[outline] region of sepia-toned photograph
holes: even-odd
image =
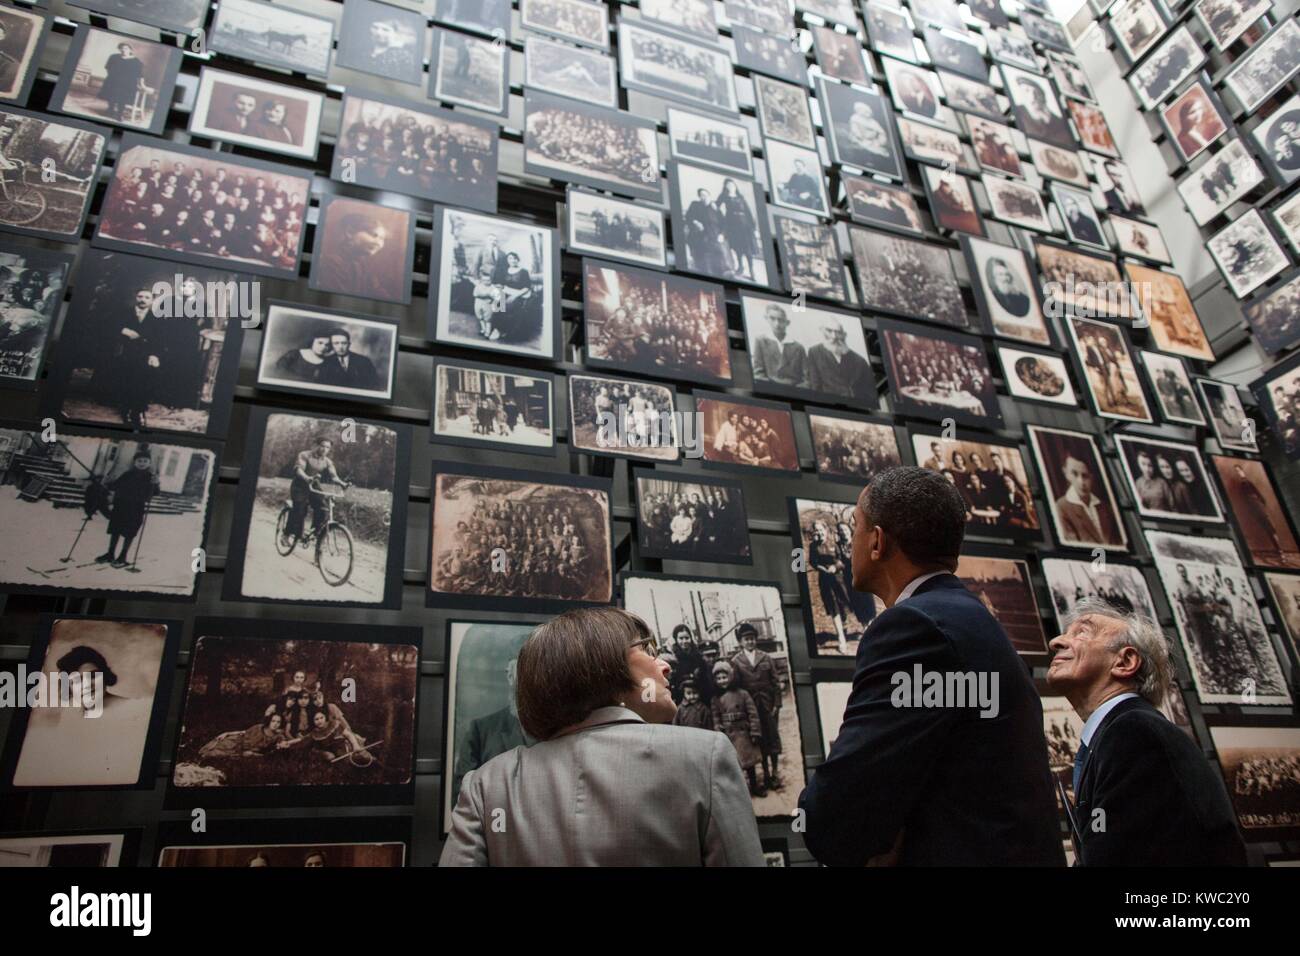
[[[660,183],[658,143],[655,124],[629,114],[528,89],[525,93],[524,163],[526,172],[657,202],[662,202],[662,188]]]
[[[754,87],[757,113],[765,140],[778,140],[808,149],[816,149],[816,142],[806,87],[761,75],[751,77]]]
[[[981,177],[993,216],[1012,225],[1044,232],[1054,232],[1039,190],[1019,181],[986,175]]]
[[[1037,73],[1041,71],[1032,43],[1027,37],[1019,33],[1014,33],[1007,29],[995,29],[984,32],[991,57],[1000,64],[1006,64]]]
[[[575,373],[567,376],[569,403],[570,445],[576,451],[600,455],[621,456],[656,461],[675,462],[680,458],[679,445],[687,437],[678,433],[675,391],[671,386],[625,379]]]
[[[956,574],[971,593],[975,595],[1000,625],[1019,655],[1045,661],[1049,654],[1047,640],[1034,591],[1028,563],[1024,560],[968,554],[962,554],[959,559]]]
[[[970,185],[970,180],[954,171],[926,165],[919,168],[931,213],[937,229],[984,237],[985,231]]]
[[[864,90],[818,80],[818,98],[831,157],[834,162],[893,179],[902,179],[904,175],[899,143],[894,129],[892,113],[883,95],[875,90]]]
[[[854,262],[858,276],[864,305],[868,308],[906,317],[932,321],[962,329],[971,327],[956,279],[949,251],[944,247],[881,232],[851,227],[849,231]]]
[[[909,189],[879,182],[873,179],[841,172],[840,179],[848,198],[850,217],[855,221],[868,225],[920,235],[924,235],[924,227],[916,201]]]
[[[1268,370],[1261,378],[1249,384],[1259,406],[1280,440],[1284,454],[1292,460],[1300,458],[1300,371],[1297,367],[1300,360],[1294,357]]]
[[[1293,838],[1300,829],[1300,814],[1297,810],[1300,793],[1297,777],[1300,773],[1300,732],[1288,727],[1246,727],[1214,726],[1210,731],[1229,796],[1246,839],[1252,841]]]
[[[1075,149],[1076,141],[1050,79],[1004,63],[1000,68],[1003,76],[1005,90],[1011,102],[1018,127],[1026,136],[1046,141],[1062,149]]]
[[[1270,279],[1286,270],[1290,264],[1289,258],[1257,209],[1251,209],[1209,239],[1205,245],[1236,298],[1245,298]]]
[[[428,90],[430,98],[440,102],[505,115],[509,96],[508,44],[471,36],[450,30],[434,29]]]
[[[1195,392],[1184,361],[1180,358],[1142,348],[1140,353],[1150,389],[1156,401],[1163,419],[1172,424],[1203,426],[1207,424],[1196,398]]]
[[[661,269],[667,269],[666,216],[662,210],[644,205],[569,187],[566,196],[566,250],[581,255],[594,255]]]
[[[135,866],[140,830],[112,833],[97,833],[78,831],[72,834],[45,834],[33,833],[15,837],[0,838],[0,868],[16,867],[47,868],[51,867],[86,868],[117,867],[123,865]]]
[[[918,66],[890,59],[884,59],[883,66],[893,102],[896,108],[915,117],[933,122],[944,123],[948,116],[941,102],[943,93],[937,75],[931,70]]]
[[[359,316],[354,313],[272,301],[266,308],[256,383],[259,388],[319,397],[385,403],[392,401],[398,348],[398,325],[394,320]]]
[[[800,587],[809,655],[814,658],[855,657],[860,642],[877,613],[884,612],[885,605],[872,594],[854,589],[852,579],[852,543],[856,507],[854,503],[841,503],[793,497],[789,499],[791,529],[795,529],[793,544],[802,552],[802,566],[796,570]]]
[[[120,34],[78,23],[49,105],[51,110],[156,134],[161,133],[167,116],[183,54],[180,48]]]
[[[677,268],[716,279],[770,287],[777,278],[767,226],[767,212],[762,189],[757,183],[678,161],[669,163],[669,187]]]
[[[1067,150],[1029,137],[1028,143],[1031,160],[1039,173],[1045,178],[1057,180],[1086,188],[1089,186],[1089,178],[1080,160],[1080,154],[1074,150]]]
[[[1001,123],[988,120],[975,115],[966,115],[965,121],[975,156],[983,169],[1002,173],[1022,179],[1024,172],[1011,128]]]
[[[549,373],[515,369],[459,360],[435,358],[433,374],[434,394],[430,441],[467,447],[494,447],[502,450],[552,456],[555,448],[555,377]]]
[[[31,390],[37,387],[75,257],[71,254],[36,248],[7,239],[0,239],[0,387]]]
[[[844,304],[851,304],[854,300],[852,287],[833,227],[823,222],[809,222],[788,216],[773,215],[773,222],[778,252],[785,278],[785,287],[789,292],[828,299]]]
[[[1254,341],[1269,355],[1275,357],[1292,348],[1300,341],[1300,274],[1296,274],[1274,289],[1261,296],[1244,307],[1243,314],[1251,330]]]
[[[422,82],[427,29],[425,13],[373,0],[349,0],[344,6],[335,61],[335,65],[403,83],[418,85]]]
[[[1296,254],[1300,256],[1300,191],[1273,207],[1271,211],[1274,223],[1278,230],[1287,241]]]
[[[952,4],[946,0],[914,0],[908,4],[914,17],[922,21],[935,24],[955,30],[964,30],[964,22],[958,9]]]
[[[733,114],[738,111],[730,56],[719,47],[697,43],[658,29],[653,29],[638,22],[624,19],[620,21],[618,32],[621,83],[624,87]]]
[[[998,93],[986,82],[978,82],[957,74],[938,71],[938,77],[948,105],[967,114],[974,114],[999,122],[1003,121],[1005,114],[1001,106]]]
[[[752,557],[743,492],[741,482],[700,475],[669,477],[660,472],[639,469],[636,474],[638,552],[642,557],[677,560],[751,565]]]
[[[752,151],[748,130],[742,125],[669,105],[667,109],[668,138],[672,157],[752,178],[753,174]]]
[[[752,399],[696,392],[694,409],[702,422],[702,443],[703,459],[705,464],[729,470],[748,472],[759,470],[775,474],[797,473],[799,469],[798,449],[794,431],[792,411],[788,405]]]
[[[680,32],[711,42],[716,42],[718,30],[714,14],[713,0],[643,0],[638,5],[642,19],[653,22],[657,26]]]
[[[1062,183],[1056,182],[1050,184],[1050,191],[1065,227],[1067,238],[1073,243],[1109,251],[1109,246],[1090,192],[1072,187]]]
[[[668,679],[674,698],[681,697],[674,723],[724,733],[733,745],[751,794],[756,817],[788,819],[804,786],[803,749],[794,693],[794,675],[779,588],[774,584],[630,573],[623,582],[625,608],[643,619],[674,667]]]
[[[929,24],[924,29],[924,42],[932,63],[935,67],[951,71],[979,82],[986,82],[989,76],[989,66],[985,59],[981,44],[976,39],[978,35],[962,30],[954,30]]]
[[[870,88],[872,84],[865,61],[862,47],[855,35],[840,32],[825,26],[811,26],[809,29],[813,39],[816,62],[824,75],[843,82]]]
[[[1300,68],[1300,24],[1293,16],[1283,19],[1236,60],[1223,78],[1223,87],[1231,92],[1248,113],[1252,113],[1295,75]]]
[[[1035,241],[1034,246],[1046,302],[1054,309],[1082,315],[1129,319],[1137,314],[1138,305],[1113,259],[1076,250],[1049,242]],[[1130,273],[1135,266],[1129,264]]]
[[[1141,59],[1163,36],[1166,28],[1166,20],[1156,0],[1122,0],[1109,9],[1108,24],[1121,51],[1134,63]]]
[[[966,508],[967,533],[984,537],[1036,540],[1040,539],[1040,525],[1030,490],[1026,463],[1018,446],[1005,443],[941,437],[925,429],[913,431],[911,438],[914,456],[919,466],[940,473],[958,489]]]
[[[901,414],[933,419],[951,418],[958,423],[978,427],[1000,427],[1003,421],[993,377],[982,342],[975,337],[881,319],[877,323],[894,410]]]
[[[520,22],[525,29],[549,35],[578,44],[609,49],[609,25],[608,8],[605,4],[586,0],[519,0]]]
[[[131,595],[163,600],[192,600],[199,582],[193,555],[204,546],[210,500],[217,475],[217,446],[173,439],[120,438],[62,428],[56,441],[44,442],[42,432],[0,427],[0,476],[11,491],[0,495],[0,526],[5,527],[9,546],[0,551],[0,585],[14,591]]]
[[[740,25],[732,25],[732,37],[736,53],[735,65],[751,71],[765,74],[794,83],[805,83],[807,76],[807,63],[802,49],[790,43],[787,38],[777,37]],[[710,9],[712,5],[711,0],[705,0]],[[716,36],[710,38],[710,42],[716,42]]]
[[[1230,383],[1197,377],[1196,383],[1215,438],[1224,449],[1259,453],[1254,420],[1247,415],[1237,386]]]
[[[1210,459],[1217,473],[1227,507],[1244,543],[1247,563],[1253,566],[1293,570],[1300,569],[1300,545],[1297,541],[1294,528],[1272,482],[1264,461],[1213,454]]]
[[[328,73],[333,47],[335,24],[333,20],[260,0],[229,0],[218,6],[208,37],[208,47],[216,52],[318,77],[325,77]]]
[[[1129,262],[1125,264],[1127,274],[1133,285],[1143,314],[1150,324],[1150,331],[1157,347],[1162,351],[1204,361],[1213,361],[1215,357],[1187,290],[1181,279],[1175,274]]]
[[[1077,603],[1086,599],[1099,598],[1126,613],[1142,615],[1153,621],[1160,620],[1145,577],[1140,568],[1110,560],[1104,562],[1050,557],[1042,558],[1041,564],[1058,624],[1063,630]]]
[[[924,122],[917,122],[900,115],[896,117],[898,131],[905,155],[920,162],[955,168],[963,172],[978,172],[977,163],[973,168],[966,158],[966,152],[960,139],[954,132],[936,127]]]
[[[0,170],[0,229],[26,236],[65,242],[75,242],[81,234],[109,135],[108,129],[73,120],[57,121],[43,115],[7,107],[0,109],[0,153],[6,160],[5,168]],[[122,169],[123,155],[118,157],[115,173]]]
[[[1064,318],[1080,370],[1096,413],[1101,417],[1132,422],[1152,423],[1154,419],[1139,378],[1131,347],[1123,329],[1115,324],[1071,315]]]
[[[1107,208],[1122,215],[1141,217],[1146,217],[1145,209],[1131,173],[1125,164],[1115,159],[1104,159],[1098,164],[1093,156],[1092,161],[1093,171]]]
[[[1067,547],[1128,551],[1127,537],[1105,465],[1093,436],[1085,433],[1027,424],[1026,428],[1049,506],[1058,542]]]
[[[1044,737],[1047,745],[1048,764],[1055,784],[1059,784],[1072,804],[1076,799],[1073,783],[1073,774],[1084,724],[1067,698],[1043,695],[1041,699]],[[1067,860],[1073,855],[1073,845],[1066,841],[1070,849]],[[1057,804],[1060,810],[1060,798],[1058,789]]]
[[[809,399],[861,408],[872,408],[875,385],[870,365],[870,358],[860,317],[856,314],[809,306],[796,310],[787,299],[744,293],[739,297],[753,374],[754,390],[790,398]]]
[[[817,152],[774,140],[764,140],[764,151],[772,199],[775,204],[825,218],[830,218],[829,205],[821,163]]]
[[[1121,434],[1116,434],[1115,440],[1139,513],[1145,517],[1190,522],[1222,523],[1224,519],[1221,507],[1207,476],[1197,448],[1192,445]]]
[[[1300,575],[1265,572],[1263,576],[1278,613],[1285,634],[1296,649],[1300,649]]]
[[[1013,398],[1045,403],[1077,409],[1079,402],[1072,384],[1066,362],[1058,354],[1024,350],[998,344],[996,348],[1008,390]]]
[[[1046,54],[1051,74],[1057,85],[1058,90],[1067,97],[1091,103],[1097,103],[1097,98],[1081,63],[1075,56],[1048,49]]]
[[[821,480],[845,482],[862,488],[879,472],[902,464],[897,437],[891,422],[843,413],[808,408],[807,415],[817,473]]]
[[[510,29],[511,3],[507,0],[434,0],[433,18],[438,21],[479,33],[494,37],[508,38]]]
[[[317,155],[321,114],[324,100],[322,95],[225,71],[204,67],[201,71],[199,85],[188,128],[191,134],[220,142],[244,145],[267,151],[313,160]]]
[[[1037,281],[1027,255],[1015,247],[1002,245],[983,238],[963,236],[961,242],[977,305],[989,331],[994,335],[1043,346],[1052,346],[1052,337],[1042,310]]]
[[[612,58],[598,51],[575,47],[541,37],[530,36],[525,39],[524,86],[612,109],[617,107],[616,65]]]
[[[1062,25],[1056,20],[1048,16],[1037,13],[1030,9],[1023,9],[1021,13],[1021,24],[1028,37],[1035,42],[1062,50],[1072,50],[1072,45]]]
[[[1168,104],[1159,110],[1161,121],[1180,159],[1185,163],[1199,155],[1228,131],[1232,122],[1206,78],[1202,76]]]
[[[1119,157],[1118,149],[1103,113],[1098,107],[1088,103],[1070,99],[1066,104],[1079,134],[1082,145],[1093,152],[1112,157]]]
[[[896,8],[883,2],[864,2],[862,6],[867,34],[874,51],[914,63],[918,62],[913,23],[908,12],[901,7]]]
[[[771,34],[781,36],[789,36],[793,29],[793,18],[787,0],[725,0],[724,9],[727,21],[747,25]]]
[[[415,252],[415,215],[410,211],[337,195],[323,195],[320,201],[309,280],[309,289],[406,305],[411,302],[411,276]]]
[[[1163,265],[1172,265],[1172,258],[1160,229],[1156,225],[1110,214],[1107,218],[1116,238],[1116,245],[1120,254],[1140,258]]]
[[[51,19],[38,11],[6,5],[0,6],[0,102],[21,106],[25,105],[36,76],[42,49],[51,27]]]
[[[1185,24],[1173,30],[1155,51],[1138,66],[1128,77],[1129,84],[1144,110],[1154,110],[1177,88],[1206,62],[1206,56],[1202,48]]]
[[[1199,0],[1193,8],[1195,15],[1213,39],[1219,51],[1225,51],[1262,17],[1271,11],[1273,6],[1271,0]]]

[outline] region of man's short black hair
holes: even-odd
[[[956,487],[937,471],[919,467],[904,466],[887,469],[874,477],[859,497],[859,505],[866,516],[869,526],[880,526],[911,561],[920,566],[936,566],[954,570],[959,557],[966,524],[966,506]]]

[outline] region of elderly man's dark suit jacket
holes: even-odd
[[[828,865],[859,865],[890,850],[902,831],[900,863],[910,865],[1064,865],[1065,859],[1043,729],[1041,703],[1025,667],[998,622],[956,576],[947,574],[928,580],[908,599],[881,613],[859,643],[853,686],[840,732],[825,762],[817,769],[799,801],[806,814],[806,845],[819,861]],[[911,673],[917,663],[926,671],[998,674],[997,717],[982,719],[978,708],[895,707],[891,701],[894,673]]]
[[[1080,836],[1080,866],[1213,866],[1246,865],[1246,853],[1220,773],[1189,737],[1143,698],[1132,698],[1117,704],[1096,729],[1083,763],[1074,813]]]

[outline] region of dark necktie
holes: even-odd
[[[1083,766],[1089,749],[1088,745],[1081,742],[1075,758],[1073,771],[1072,786],[1077,804],[1079,795],[1079,789]]]

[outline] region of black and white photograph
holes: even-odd
[[[328,73],[333,47],[335,24],[333,20],[260,0],[230,0],[219,5],[208,36],[208,47],[215,52],[317,77],[325,77]]]
[[[993,216],[1012,225],[1044,232],[1053,232],[1052,226],[1039,190],[1020,181],[985,175],[981,177]]]
[[[1035,168],[1044,178],[1057,180],[1085,188],[1089,187],[1089,179],[1078,152],[1072,149],[1063,149],[1057,146],[1034,139],[1027,139],[1030,156]]]
[[[569,442],[573,450],[592,454],[635,458],[658,462],[675,462],[680,458],[679,445],[689,437],[679,431],[674,388],[665,385],[603,376],[575,373],[568,376]]]
[[[732,114],[738,112],[731,60],[728,54],[719,47],[697,43],[627,19],[620,21],[618,32],[621,83],[624,87]]]
[[[612,109],[617,107],[617,73],[615,61],[610,56],[597,51],[573,46],[541,37],[529,36],[525,41],[524,86]]]
[[[775,214],[772,218],[778,252],[785,278],[785,288],[796,295],[801,294],[832,300],[846,305],[853,302],[853,289],[833,227],[824,222],[811,222]]]
[[[1061,24],[1053,18],[1035,12],[1031,9],[1026,9],[1021,11],[1021,24],[1029,38],[1036,42],[1062,50],[1068,50],[1072,48],[1069,38]]]
[[[962,246],[977,306],[989,332],[994,335],[1040,346],[1053,346],[1052,336],[1043,312],[1036,278],[1027,255],[1020,249],[977,237],[962,237]]]
[[[606,4],[587,0],[519,0],[520,23],[526,30],[535,31],[582,45],[609,49],[609,11]]]
[[[1252,113],[1287,82],[1300,68],[1300,24],[1294,16],[1282,20],[1235,61],[1223,78],[1223,87],[1230,91],[1248,113]]]
[[[1050,72],[1057,85],[1058,90],[1067,97],[1092,103],[1097,102],[1097,98],[1080,61],[1072,55],[1049,49],[1046,53]]]
[[[821,163],[817,152],[774,140],[765,140],[764,150],[772,199],[775,204],[825,218],[830,218],[829,205]]]
[[[1006,117],[999,100],[999,94],[986,82],[978,82],[956,74],[939,71],[938,76],[947,104],[953,108],[968,114],[974,114],[1000,122]]]
[[[1270,369],[1260,378],[1250,383],[1250,388],[1259,407],[1280,441],[1283,453],[1292,461],[1300,457],[1300,359],[1294,356]]]
[[[1153,621],[1158,621],[1159,617],[1144,574],[1138,567],[1109,560],[1104,562],[1050,557],[1044,557],[1040,563],[1052,600],[1052,605],[1058,624],[1063,628],[1078,603],[1086,599],[1098,598],[1127,613],[1142,615]]]
[[[1024,178],[1024,172],[1011,127],[973,115],[968,115],[964,118],[971,141],[973,152],[982,169],[1001,173],[1018,178]]]
[[[848,199],[848,211],[853,221],[869,225],[908,233],[919,236],[924,234],[924,225],[915,199],[908,188],[882,183],[872,178],[841,173],[840,179]]]
[[[676,268],[717,279],[770,287],[776,279],[762,188],[754,182],[674,160],[668,167]]]
[[[1168,599],[1201,704],[1248,702],[1253,705],[1289,705],[1292,701],[1285,678],[1263,622],[1257,600],[1233,542],[1227,538],[1183,535],[1147,529],[1145,536]]]
[[[856,26],[856,15],[855,6],[852,0],[795,0],[796,9],[805,13],[809,13],[825,22],[843,24],[847,26]]]
[[[256,380],[258,388],[329,399],[384,403],[392,402],[395,381],[399,327],[394,320],[286,302],[271,302],[266,306]]]
[[[1000,625],[1018,654],[1044,663],[1050,654],[1028,562],[1020,559],[965,553],[960,556],[955,573],[971,593],[975,595]]]
[[[1207,422],[1198,402],[1192,382],[1183,359],[1147,349],[1139,350],[1149,387],[1159,409],[1161,418],[1172,424],[1196,426],[1205,426]]]
[[[1276,227],[1292,248],[1296,254],[1300,256],[1300,191],[1273,207],[1271,213]]]
[[[964,23],[960,12],[957,7],[947,0],[909,0],[909,7],[914,19],[918,19],[925,23],[932,23],[955,30],[964,29]]]
[[[27,664],[29,673],[44,673],[51,687],[51,698],[41,706],[17,708],[11,723],[0,783],[15,789],[98,788],[153,789],[182,626],[180,621],[47,615],[41,617]],[[67,675],[67,700],[62,697],[59,675]]]
[[[1300,770],[1300,733],[1288,727],[1244,727],[1217,726],[1209,728],[1229,796],[1246,839],[1252,841],[1293,838],[1297,832],[1296,804],[1300,789],[1296,782],[1296,775]],[[1287,865],[1280,862],[1271,865]]]
[[[511,6],[510,0],[434,0],[433,18],[438,21],[495,38],[508,39],[510,30]]]
[[[901,115],[896,118],[900,140],[906,156],[920,162],[955,168],[962,172],[978,172],[978,165],[967,161],[967,152],[956,133],[936,127],[928,123],[915,121]]]
[[[999,344],[996,349],[1009,393],[1013,398],[1073,408],[1078,408],[1079,400],[1073,386],[1065,360],[1058,354],[1021,349]]]
[[[579,255],[594,255],[660,269],[667,269],[666,215],[661,209],[599,194],[569,186],[566,195],[566,250]]]
[[[715,17],[713,0],[641,0],[638,5],[642,19],[652,22],[656,26],[678,31],[705,41],[716,42],[718,31]]]
[[[753,27],[775,35],[788,36],[793,30],[793,18],[788,0],[724,0],[724,9],[727,21]]]
[[[312,175],[298,170],[242,156],[129,134],[125,135],[103,203],[93,244],[102,248],[189,263],[295,280],[304,238]]]
[[[183,270],[158,260],[87,249],[79,268],[77,290],[64,319],[60,350],[47,385],[48,407],[65,420],[143,431],[182,432],[224,439],[237,375],[245,319],[252,318],[238,289],[249,280],[237,273],[190,267]]]
[[[1055,182],[1050,184],[1050,192],[1062,219],[1068,239],[1072,242],[1106,251],[1110,248],[1090,192],[1072,187],[1063,183]]]
[[[832,745],[838,736],[852,688],[852,682],[848,680],[834,680],[816,679],[814,685],[820,730],[822,735],[824,756],[828,756]]]
[[[658,145],[655,123],[630,114],[527,89],[525,96],[524,165],[528,173],[658,202],[662,201]],[[495,177],[492,188],[495,199]]]
[[[1000,427],[1003,421],[992,373],[982,342],[976,337],[882,319],[877,322],[893,408],[899,414],[939,420],[950,418],[959,424],[988,428]]]
[[[1171,144],[1184,162],[1189,162],[1222,137],[1233,125],[1231,117],[1227,114],[1206,77],[1202,75],[1158,112]]]
[[[1246,31],[1272,10],[1272,0],[1198,0],[1193,9],[1196,17],[1213,39],[1217,49],[1225,51],[1244,35]]]
[[[963,329],[971,327],[947,248],[887,233],[851,227],[849,231],[853,257],[861,289],[863,304],[871,309],[905,317],[928,320]]]
[[[1300,567],[1300,545],[1297,541],[1294,527],[1270,477],[1266,464],[1260,460],[1216,455],[1211,455],[1211,461],[1223,491],[1226,511],[1231,515],[1240,534],[1248,564],[1258,567],[1269,567],[1295,570]]]
[[[930,24],[925,27],[924,38],[927,51],[935,67],[951,71],[979,82],[986,82],[989,76],[989,67],[976,34],[961,30],[943,28]]]
[[[216,445],[176,438],[110,437],[107,433],[60,428],[56,440],[46,442],[42,431],[0,427],[0,456],[5,484],[15,491],[0,496],[0,525],[6,528],[10,547],[0,550],[0,586],[11,591],[44,593],[148,596],[158,600],[192,601],[199,583],[193,554],[204,546],[210,500],[217,477]]]
[[[45,41],[50,31],[52,20],[38,11],[4,4],[0,6],[0,102],[20,106],[25,105],[36,76]]]
[[[879,472],[902,464],[897,437],[891,421],[825,410],[810,408],[806,410],[817,473],[821,480],[847,483],[863,487]]]
[[[1267,585],[1284,632],[1294,648],[1300,649],[1300,575],[1280,573],[1267,572],[1262,575]]]
[[[0,867],[63,868],[67,867],[92,868],[134,866],[137,860],[142,829],[104,833],[80,831],[68,834],[32,833],[0,838]]]
[[[0,387],[33,390],[38,384],[75,257],[71,254],[32,247],[9,239],[0,239]]]
[[[732,29],[732,38],[736,52],[736,65],[749,71],[766,74],[794,83],[805,83],[807,76],[807,64],[803,51],[786,38],[773,36],[744,26],[734,25]],[[711,9],[712,0],[705,0]]]
[[[706,116],[670,105],[667,109],[668,138],[672,157],[715,168],[749,178],[753,177],[752,149],[748,130],[743,125],[729,122],[713,116]]]
[[[1148,321],[1150,334],[1157,348],[1165,352],[1207,362],[1215,361],[1215,356],[1188,291],[1181,278],[1174,273],[1126,261],[1125,268],[1132,288],[1136,293],[1142,316]]]
[[[432,42],[428,91],[430,98],[445,103],[505,115],[509,96],[509,45],[495,40],[470,36],[451,30],[435,29]]]
[[[977,536],[1023,540],[1038,540],[1041,535],[1040,524],[1029,486],[1027,465],[1018,446],[998,441],[980,441],[973,438],[943,437],[929,429],[913,429],[911,439],[915,459],[920,467],[939,472],[957,488],[965,505],[967,533]]]
[[[1258,154],[1277,184],[1286,187],[1300,177],[1300,96],[1294,96],[1266,118],[1249,133],[1256,145]]]
[[[803,750],[794,692],[794,675],[779,588],[775,583],[728,581],[638,573],[623,578],[623,606],[646,622],[663,652],[676,662],[668,681],[675,699],[681,697],[674,723],[724,733],[735,748],[737,760],[746,777],[756,817],[789,819],[805,783]]]
[[[752,557],[742,485],[737,481],[702,475],[673,477],[657,471],[637,470],[635,480],[636,487],[638,552],[641,556],[667,560],[751,565]]]
[[[1050,79],[1004,63],[1000,68],[1003,76],[1004,87],[1013,107],[1017,127],[1028,137],[1046,141],[1063,149],[1074,149],[1077,143]]]
[[[1130,63],[1136,63],[1157,43],[1164,34],[1167,24],[1166,14],[1162,11],[1158,0],[1123,0],[1109,9],[1108,24],[1120,50],[1127,56]]]
[[[990,56],[999,63],[1016,67],[1036,73],[1040,73],[1041,69],[1031,41],[1023,35],[1012,32],[1008,29],[995,29],[984,32]]]
[[[807,305],[798,309],[787,299],[742,292],[741,307],[755,392],[862,408],[872,408],[875,385],[861,319],[857,314],[837,311]]]
[[[269,806],[409,804],[414,797],[417,694],[421,644],[420,628],[199,617],[194,624],[194,644],[165,806]]]
[[[555,378],[552,374],[438,357],[433,362],[433,407],[430,440],[436,443],[553,456],[555,445]]]
[[[872,86],[864,56],[864,51],[856,35],[841,32],[825,26],[810,26],[810,32],[813,38],[816,62],[824,75],[834,79],[868,88]]]
[[[317,156],[321,115],[324,99],[322,95],[225,71],[205,67],[201,70],[199,85],[188,128],[193,135],[220,142],[249,146],[257,149],[312,160]]]
[[[1255,423],[1247,414],[1237,386],[1230,383],[1199,377],[1195,381],[1215,438],[1224,449],[1259,453],[1256,437]]]
[[[1085,433],[1030,424],[1025,426],[1053,521],[1057,542],[1064,547],[1128,551],[1127,536],[1105,464],[1093,436]]]
[[[0,153],[6,161],[0,172],[0,230],[27,236],[74,243],[81,234],[109,135],[108,129],[73,120],[59,120],[14,108],[0,108]]]
[[[194,833],[187,821],[160,822],[154,845],[159,868],[399,868],[407,865],[411,844],[411,818],[407,816],[313,817],[306,819],[244,819],[238,828],[229,828],[217,833]]]
[[[892,100],[896,108],[917,118],[948,125],[951,115],[941,103],[943,93],[936,73],[929,69],[891,59],[883,59],[882,63]]]
[[[1269,356],[1275,357],[1293,348],[1300,340],[1300,274],[1295,274],[1278,286],[1245,305],[1243,314],[1255,341]]]
[[[864,21],[872,49],[879,53],[902,59],[912,63],[918,62],[913,23],[908,12],[901,7],[897,8],[884,2],[872,2],[863,2]]]
[[[362,187],[393,191],[438,202],[451,201],[465,207],[490,212],[496,212],[498,124],[436,107],[381,99],[372,94],[346,94],[343,99],[339,138],[334,150],[330,178]]]
[[[1036,240],[1033,245],[1044,292],[1045,306],[1053,310],[1063,310],[1068,314],[1130,319],[1138,314],[1138,305],[1130,285],[1126,283],[1113,259],[1080,251],[1051,242]],[[1135,267],[1129,263],[1130,274]]]
[[[405,427],[356,418],[288,412],[259,406],[252,411],[223,581],[222,600],[367,608],[399,608],[411,439]]]
[[[433,463],[429,569],[427,605],[482,609],[489,600],[494,608],[542,612],[586,604],[608,604],[613,596],[611,529],[611,479],[437,462]]]
[[[69,4],[111,17],[118,17],[188,36],[203,26],[210,4],[207,0],[75,0]]]
[[[78,24],[49,104],[50,110],[155,134],[161,133],[169,110],[183,53],[180,48]]]
[[[1289,258],[1268,226],[1258,209],[1251,209],[1208,240],[1206,247],[1236,298],[1245,298],[1270,279],[1286,270],[1291,264]]]
[[[1157,225],[1110,214],[1107,219],[1115,236],[1117,249],[1122,255],[1140,258],[1160,265],[1172,265],[1172,258],[1162,233]]]
[[[559,240],[556,230],[448,207],[435,208],[433,270],[438,280],[429,293],[428,336],[440,343],[549,359],[558,355],[560,316]]]
[[[1140,514],[1145,517],[1187,522],[1224,523],[1223,513],[1204,468],[1198,449],[1192,445],[1122,434],[1116,434],[1115,441]]]
[[[870,593],[854,589],[852,579],[852,542],[856,504],[793,497],[788,499],[793,543],[803,558],[797,569],[809,655],[814,658],[851,658],[855,656],[860,642],[877,613],[884,611],[883,602]]]
[[[1070,115],[1078,132],[1082,145],[1093,152],[1110,157],[1119,157],[1118,149],[1104,114],[1100,108],[1090,103],[1069,99],[1066,104]]]
[[[411,211],[336,195],[321,196],[309,281],[310,289],[400,304],[409,304],[411,300],[411,279],[415,250],[415,215]]]
[[[703,460],[707,466],[745,473],[763,472],[775,475],[797,473],[799,469],[799,458],[790,406],[780,403],[728,395],[697,392],[695,396],[695,412],[702,424]]]
[[[583,306],[587,364],[668,378],[681,378],[700,383],[723,384],[732,381],[724,287],[681,276],[649,271],[587,259],[583,264]]]
[[[1189,77],[1206,62],[1205,53],[1185,24],[1172,31],[1156,50],[1129,76],[1129,83],[1144,109],[1152,111]]]
[[[764,138],[778,140],[808,149],[816,149],[816,142],[806,87],[761,75],[751,77],[754,87],[757,113]]]
[[[985,231],[970,185],[970,180],[953,170],[924,165],[920,169],[930,211],[937,229],[984,237]]]
[[[858,168],[866,172],[898,180],[904,179],[904,168],[891,110],[884,96],[876,91],[847,87],[818,80],[818,98],[831,157],[834,162]]]
[[[1078,364],[1096,414],[1104,418],[1149,424],[1155,421],[1143,389],[1125,329],[1113,323],[1067,314],[1064,319]]]
[[[338,36],[338,47],[334,61],[337,66],[408,84],[418,85],[422,83],[427,31],[425,13],[373,0],[346,0]]]
[[[1010,22],[1001,5],[1000,0],[970,0],[967,5],[973,14],[990,26],[1000,28],[1008,26]]]
[[[1127,166],[1119,160],[1107,158],[1098,163],[1096,157],[1092,157],[1092,168],[1107,208],[1122,215],[1144,217],[1146,212],[1132,175]]]

